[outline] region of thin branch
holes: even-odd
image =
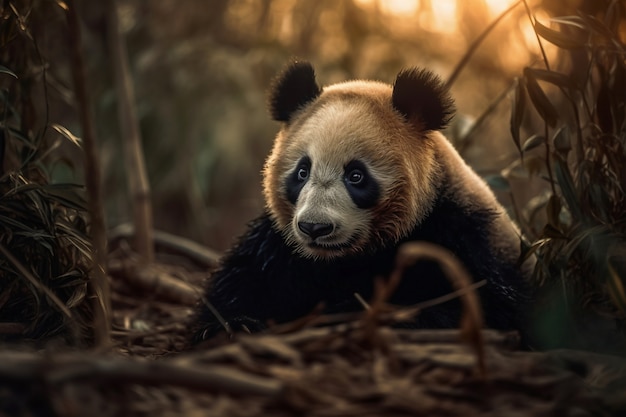
[[[535,29],[535,25],[536,17],[533,16],[531,11],[526,0],[523,0],[523,1],[527,15],[533,27],[533,31],[535,34],[538,44],[540,48],[543,59],[547,70],[550,70],[550,66],[543,45],[539,36],[539,35]]]
[[[489,34],[500,22],[505,17],[520,4],[524,0],[518,0],[502,13],[482,32],[478,38],[473,41],[460,61],[456,66],[452,73],[446,82],[446,87],[450,88],[454,82],[455,82],[463,68],[464,68],[480,45]]]
[[[472,280],[466,269],[453,254],[443,247],[427,242],[415,241],[406,243],[399,248],[394,267],[389,280],[391,286],[395,287],[401,280],[405,270],[419,260],[427,259],[437,262],[455,290],[463,290],[472,286]],[[460,326],[462,338],[475,350],[479,374],[484,378],[486,377],[486,370],[484,344],[481,332],[483,321],[481,305],[475,290],[464,292],[460,298],[463,309]],[[372,302],[372,310],[375,310],[375,306]]]

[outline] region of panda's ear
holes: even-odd
[[[316,82],[314,69],[311,64],[305,61],[294,61],[284,69],[280,75],[275,79],[270,89],[269,98],[269,105],[272,118],[277,121],[289,122],[294,112],[315,99],[321,94],[321,90]]]
[[[455,113],[454,103],[446,87],[439,77],[432,72],[422,69],[413,68],[402,71],[398,74],[393,87],[392,100],[393,107],[399,112],[410,122],[425,131],[444,129]]]

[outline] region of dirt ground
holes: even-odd
[[[461,333],[455,330],[429,331],[393,329],[364,315],[344,323],[321,327],[311,325],[315,320],[275,328],[270,333],[219,339],[193,349],[185,349],[185,336],[196,293],[206,275],[206,264],[211,257],[190,260],[179,255],[161,253],[158,263],[145,270],[137,268],[131,254],[121,249],[112,254],[109,266],[113,291],[113,347],[87,351],[53,346],[39,350],[17,345],[4,346],[0,351],[0,416],[305,416],[626,416],[626,361],[621,358],[578,351],[525,352],[517,349],[517,335],[483,330],[479,344],[461,342]],[[182,290],[172,290],[172,285],[182,284]]]

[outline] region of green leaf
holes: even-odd
[[[581,42],[573,37],[569,35],[563,33],[549,28],[541,24],[539,21],[535,20],[534,24],[534,28],[537,34],[541,37],[553,44],[565,49],[579,49],[584,47],[585,43]]]
[[[516,78],[515,83],[514,97],[513,98],[510,122],[510,131],[515,144],[521,156],[523,155],[520,143],[520,129],[525,112],[525,83],[523,78]]]
[[[522,147],[522,152],[526,152],[539,146],[545,143],[545,137],[541,135],[534,134],[525,141]]]
[[[541,117],[550,127],[554,127],[558,119],[558,112],[554,106],[547,97],[539,85],[533,71],[529,68],[524,68],[524,76],[526,81],[526,85],[529,96],[535,108]]]

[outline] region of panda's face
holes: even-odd
[[[379,127],[363,118],[364,111],[357,103],[337,102],[323,106],[292,132],[295,138],[285,151],[292,163],[283,175],[283,188],[287,199],[293,206],[293,215],[284,232],[290,242],[305,256],[324,258],[341,256],[362,250],[371,238],[374,213],[372,209],[380,203],[381,192],[391,186],[394,180],[389,170],[378,161],[373,160],[373,155],[379,154],[381,150],[368,149],[368,143],[374,143],[381,134]],[[360,120],[359,129],[354,129],[356,120]]]
[[[268,211],[275,225],[294,252],[309,258],[328,259],[367,253],[398,242],[429,214],[437,191],[438,167],[432,133],[446,124],[453,107],[442,82],[430,72],[415,69],[400,71],[393,86],[372,81],[353,81],[337,84],[321,89],[316,83],[313,68],[306,62],[294,62],[275,80],[269,99],[271,113],[274,119],[283,123],[264,168],[263,188]]]
[[[358,99],[338,99],[323,103],[282,132],[266,166],[266,181],[273,178],[275,185],[266,185],[266,194],[270,204],[278,202],[272,211],[286,241],[302,256],[314,258],[333,258],[366,252],[370,248],[398,238],[415,223],[418,211],[407,199],[413,186],[410,159],[402,152],[401,139],[395,136],[395,131],[402,131],[402,122],[398,115],[397,127],[380,122],[380,115],[372,104]]]

